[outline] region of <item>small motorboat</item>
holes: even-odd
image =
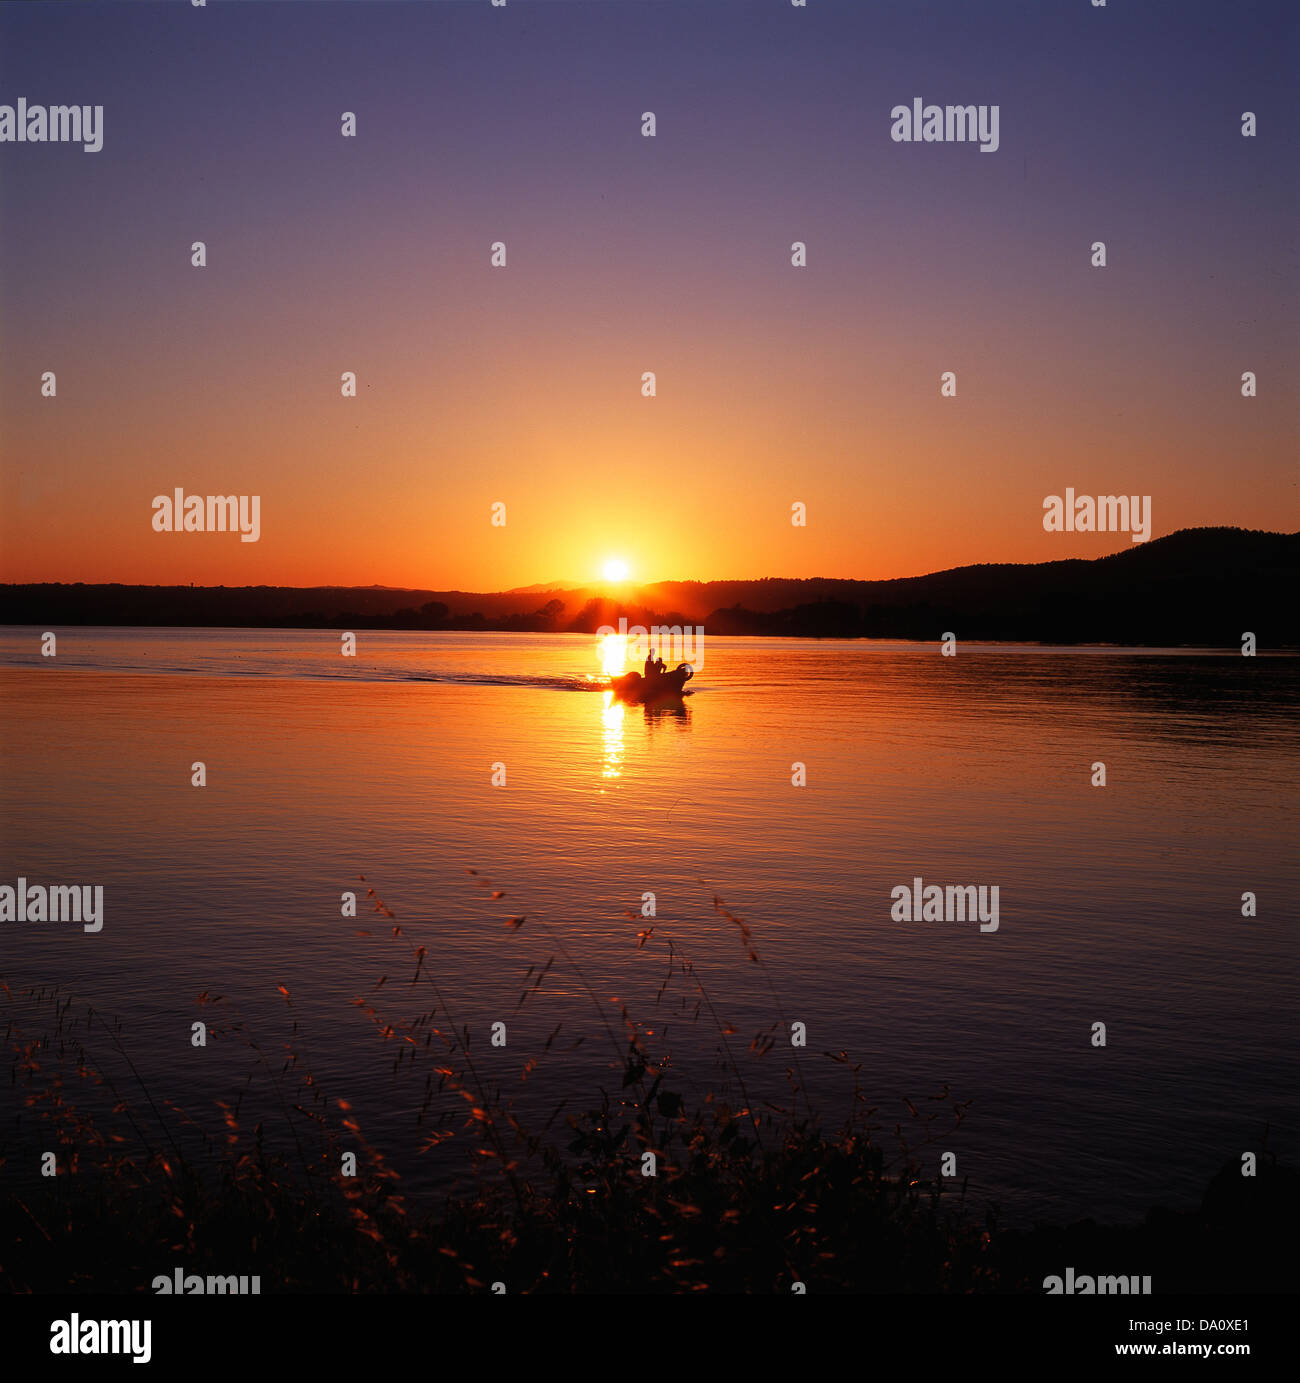
[[[648,678],[635,670],[610,679],[610,686],[618,699],[633,704],[648,704],[682,699],[684,685],[694,674],[694,667],[689,663],[681,663],[674,671],[660,673],[652,672]]]

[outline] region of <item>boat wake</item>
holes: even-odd
[[[566,676],[551,676],[437,672],[433,672],[396,674],[395,680],[474,686],[530,687],[539,689],[587,692],[610,690],[609,678]]]
[[[443,684],[448,685],[527,688],[571,692],[603,692],[611,690],[610,678],[598,676],[514,674],[352,664],[334,668],[297,661],[289,662],[271,657],[198,659],[177,664],[149,658],[102,658],[80,659],[60,656],[60,664],[65,667],[109,673],[209,677]],[[0,658],[0,664],[11,666],[38,666],[43,662],[39,656],[24,654]]]

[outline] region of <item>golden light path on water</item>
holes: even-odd
[[[607,780],[621,777],[624,757],[624,727],[625,705],[620,701],[615,700],[611,691],[607,691],[603,693],[605,703],[602,712],[604,756],[601,777]]]
[[[622,774],[625,748],[624,733],[625,705],[615,699],[613,692],[608,690],[603,693],[602,723],[603,727],[603,757],[601,777],[607,780],[619,778]],[[603,675],[611,677],[621,675],[626,669],[627,635],[612,633],[599,640],[598,649]]]
[[[602,638],[598,645],[603,675],[611,677],[620,675],[626,671],[626,663],[628,638],[627,634],[610,633]]]

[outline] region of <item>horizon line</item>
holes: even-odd
[[[833,576],[824,575],[797,577],[780,575],[715,577],[709,578],[659,577],[652,580],[611,582],[601,578],[575,582],[535,583],[492,590],[450,586],[412,586],[373,582],[362,584],[315,582],[298,585],[276,582],[198,584],[192,581],[154,582],[115,580],[2,581],[0,587],[51,586],[117,586],[147,589],[195,589],[378,590],[500,596],[600,590],[624,594],[654,586],[681,585],[701,586],[769,582],[807,583],[826,582],[873,584],[920,579],[983,567],[1043,567],[1068,562],[1094,563],[1156,546],[1184,534],[1218,532],[1284,538],[1300,538],[1300,531],[1245,528],[1233,525],[1204,525],[1176,530],[1093,557],[1064,557],[1032,562],[988,560],[887,577]]]

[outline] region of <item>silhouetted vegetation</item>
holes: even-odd
[[[56,629],[68,625],[330,628],[592,633],[625,617],[631,625],[701,624],[709,635],[736,635],[937,640],[948,630],[961,639],[1233,647],[1250,630],[1265,649],[1300,645],[1300,622],[1293,594],[1300,582],[1300,535],[1210,528],[1182,531],[1099,559],[1030,564],[985,564],[887,582],[834,579],[668,582],[646,586],[621,599],[588,588],[482,594],[365,588],[191,587],[56,584],[0,586],[0,622]]]
[[[526,979],[520,1002],[539,1002],[553,970],[589,993],[598,1037],[608,1043],[617,1093],[601,1092],[583,1113],[536,1132],[525,1127],[471,1053],[470,1034],[447,1009],[426,954],[372,890],[373,905],[413,970],[407,988],[429,1004],[408,1021],[384,1020],[368,999],[358,999],[420,1104],[414,1134],[424,1150],[457,1165],[459,1188],[416,1204],[384,1153],[368,1141],[348,1102],[322,1089],[299,1045],[272,1056],[220,996],[197,996],[215,1035],[247,1045],[253,1069],[206,1120],[150,1093],[136,1077],[119,1026],[56,988],[10,992],[11,1102],[1,1148],[7,1190],[0,1204],[0,1283],[6,1291],[147,1291],[160,1273],[260,1274],[263,1292],[466,1292],[504,1282],[510,1292],[789,1292],[797,1280],[814,1292],[1041,1292],[1044,1277],[1063,1273],[1150,1274],[1157,1292],[1294,1291],[1300,1179],[1261,1148],[1257,1177],[1243,1177],[1237,1161],[1228,1161],[1194,1211],[1153,1210],[1142,1225],[1004,1228],[994,1210],[976,1210],[965,1187],[926,1175],[936,1139],[950,1140],[969,1110],[944,1090],[884,1109],[868,1101],[862,1068],[843,1053],[804,1054],[843,1067],[853,1092],[841,1119],[827,1128],[812,1114],[799,1057],[788,1072],[790,1095],[784,1107],[749,1100],[727,1025],[666,923],[648,923],[636,942],[669,970],[658,1003],[672,990],[717,1030],[728,1062],[727,1088],[690,1096],[641,1023],[597,1000],[558,934],[536,920],[507,915],[506,930],[540,926],[555,953]],[[26,1192],[16,1188],[15,1158],[30,1164],[38,1149],[57,1149],[61,1173]],[[280,1110],[274,1126],[247,1126],[242,1103],[256,1077]],[[749,923],[714,901],[751,963],[762,966]],[[122,1091],[91,1056],[95,1047],[112,1048],[135,1087]],[[530,1075],[562,1041],[559,1026],[525,1066]],[[759,1060],[773,1051],[775,1026],[749,1044]],[[458,1119],[432,1112],[442,1094],[464,1111]],[[343,1151],[357,1154],[357,1176],[340,1175]],[[470,870],[491,906],[505,896]],[[655,1155],[656,1176],[641,1174],[646,1154]]]

